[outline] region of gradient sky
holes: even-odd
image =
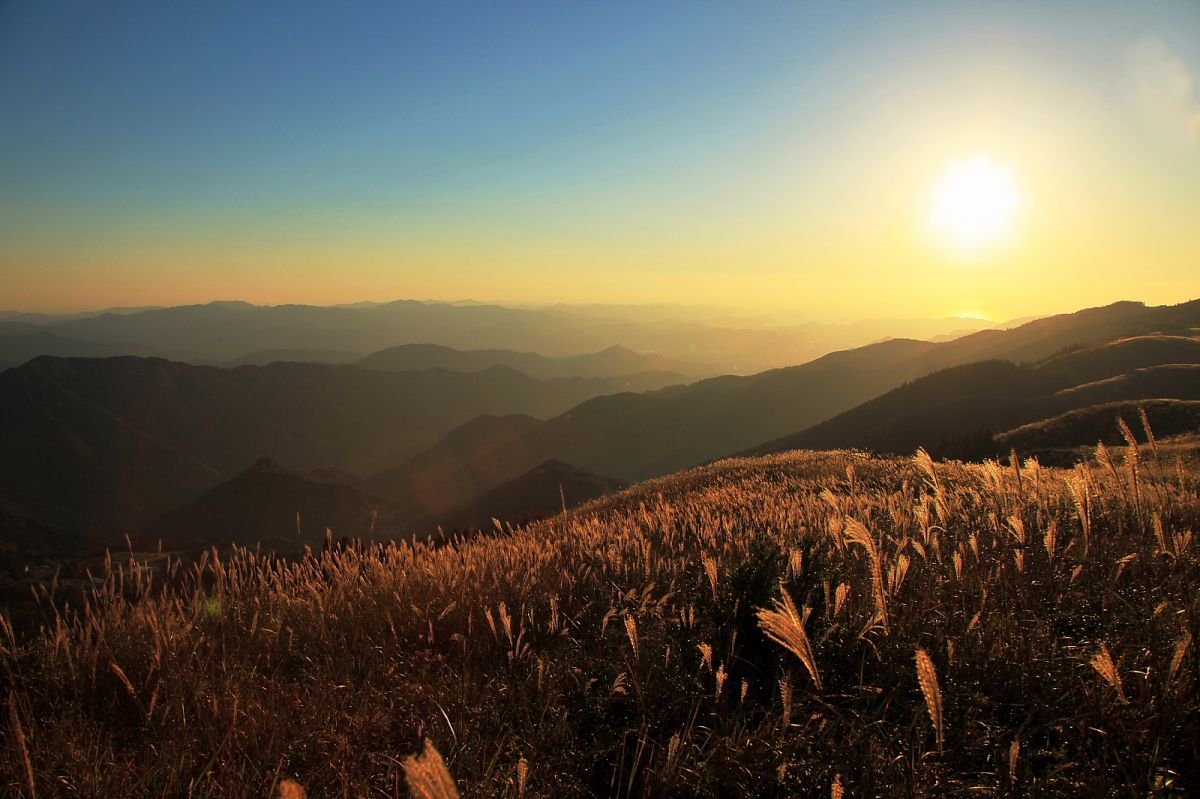
[[[1129,299],[1174,303],[1200,294],[1200,3],[973,3],[611,2],[228,2],[0,0],[0,309],[58,310],[231,299],[319,304],[400,297],[536,302],[696,302],[799,311],[817,319],[978,314],[1000,319]],[[931,189],[948,165],[981,153],[1012,172],[1022,199],[1010,240],[967,257],[937,239],[927,225]]]

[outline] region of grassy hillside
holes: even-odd
[[[1014,449],[1024,453],[1034,453],[1045,463],[1047,455],[1057,461],[1065,457],[1076,460],[1078,447],[1094,447],[1098,441],[1111,445],[1123,443],[1123,434],[1116,420],[1123,419],[1127,428],[1145,443],[1145,436],[1139,432],[1141,415],[1145,414],[1152,430],[1158,435],[1175,437],[1200,434],[1200,401],[1157,399],[1137,402],[1117,402],[1091,406],[1018,427],[995,436],[995,445],[1002,450]]]
[[[978,458],[998,452],[992,434],[1074,410],[1107,403],[1155,399],[1200,400],[1200,338],[1161,335],[1126,338],[1093,347],[1084,347],[1034,363],[1016,363],[1005,360],[991,360],[947,368],[905,384],[845,412],[802,431],[755,447],[747,454],[765,454],[792,449],[854,447],[886,452],[910,452],[920,447],[952,456]]]
[[[852,797],[921,795],[1184,796],[1200,791],[1197,671],[1200,485],[1197,474],[1143,446],[1142,452],[1101,451],[1101,460],[1069,470],[804,452],[720,463],[642,485],[505,537],[335,552],[288,565],[242,553],[167,568],[165,583],[136,565],[118,567],[82,611],[47,617],[51,625],[29,641],[0,636],[10,712],[0,752],[0,785],[15,794],[31,779],[40,795],[267,797],[284,777],[296,777],[314,797],[404,796],[403,759],[431,739],[466,796],[828,796],[838,784]]]

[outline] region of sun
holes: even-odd
[[[1013,235],[1016,216],[1022,201],[1013,170],[994,162],[985,155],[977,155],[971,158],[949,164],[933,188],[928,219],[930,226],[940,240],[959,253],[974,254],[1009,241]]]

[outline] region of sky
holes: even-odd
[[[640,2],[231,2],[0,0],[0,309],[56,311],[230,299],[323,304],[404,298],[540,303],[699,303],[787,311],[826,320],[971,315],[1007,319],[1132,299],[1171,304],[1200,294],[1200,2],[801,3],[644,0]]]

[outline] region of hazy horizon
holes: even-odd
[[[1151,302],[1135,296],[1116,296],[1095,306],[1068,306],[1038,311],[1033,310],[1010,317],[997,318],[979,314],[911,315],[840,317],[808,313],[805,309],[665,302],[630,303],[626,302],[562,302],[504,301],[466,297],[453,298],[395,297],[384,299],[363,299],[329,303],[253,301],[234,297],[219,297],[175,304],[117,305],[68,307],[0,307],[0,314],[63,317],[118,312],[131,313],[180,307],[244,303],[258,308],[301,307],[336,308],[370,307],[402,302],[449,305],[480,305],[529,310],[576,309],[594,308],[609,309],[617,316],[621,310],[640,310],[671,309],[702,322],[702,312],[714,312],[723,315],[719,321],[743,320],[778,326],[812,324],[833,326],[872,323],[961,320],[965,323],[989,323],[1001,325],[1075,312],[1088,307],[1101,307],[1122,302],[1140,303],[1149,306],[1170,306],[1193,301],[1198,297],[1184,296],[1164,302]]]
[[[323,5],[9,2],[0,13],[0,306],[54,311],[203,302],[217,296],[270,304],[340,304],[372,297],[481,298],[502,304],[718,304],[825,319],[983,317],[1003,320],[1101,305],[1126,296],[1162,305],[1191,297],[1200,232],[1200,6],[1190,3],[938,3],[853,6],[758,4],[451,5],[432,8],[356,2],[331,15]]]

